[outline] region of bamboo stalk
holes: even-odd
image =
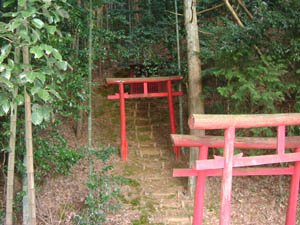
[[[8,162],[7,181],[7,186],[6,207],[6,225],[12,225],[13,223],[13,214],[14,186],[14,178],[15,158],[15,153],[16,133],[17,112],[17,104],[12,102],[11,107],[10,123],[10,127],[9,154]],[[17,87],[14,92],[14,99],[17,95],[18,91]]]
[[[89,113],[88,118],[88,139],[89,159],[89,171],[90,179],[93,173],[92,153],[92,57],[93,53],[92,48],[92,38],[93,38],[92,34],[93,26],[92,7],[92,0],[90,0],[89,3],[89,42],[88,40],[89,46],[89,53],[88,82],[88,96],[89,94],[88,109]]]
[[[26,155],[25,155],[27,162],[26,161],[27,177],[27,189],[29,204],[28,202],[29,210],[29,224],[32,225],[36,225],[36,210],[35,193],[34,176],[33,155],[32,132],[32,127],[31,104],[31,99],[27,92],[26,88],[26,84],[24,87],[25,109],[25,133],[26,151]],[[30,63],[30,58],[29,47],[30,46],[26,45],[23,48],[23,61],[24,65],[29,65]],[[25,71],[29,71],[29,68],[25,68]],[[25,3],[24,9],[26,10],[26,5]],[[26,30],[28,30],[27,24],[26,26]],[[24,220],[23,223],[24,225]]]
[[[36,211],[35,192],[34,176],[33,155],[32,134],[32,130],[31,109],[31,99],[27,92],[26,87],[24,87],[25,103],[25,133],[26,137],[27,167],[28,192],[29,199],[30,225],[35,225],[36,223]]]
[[[179,76],[182,76],[181,69],[181,65],[180,48],[180,37],[179,30],[178,13],[177,0],[174,0],[175,8],[175,12],[176,12],[175,16],[176,24],[176,28],[177,52],[177,63]],[[183,101],[182,96],[179,96],[179,117],[180,133],[183,134]],[[179,86],[178,91],[181,92],[182,90],[182,81],[179,81]],[[181,149],[183,153],[184,148],[182,146]]]
[[[15,150],[16,136],[17,114],[17,104],[14,102],[11,105],[10,126],[10,130],[9,151],[8,165],[7,176],[7,186],[6,207],[6,225],[12,225],[13,223],[13,211],[14,189],[14,180],[15,158]],[[15,64],[19,64],[20,62],[20,48],[16,46],[15,51],[15,59],[14,57]],[[17,86],[14,90],[13,99],[14,101],[16,97],[18,93],[18,89]],[[18,34],[19,30],[17,30]]]

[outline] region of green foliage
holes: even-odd
[[[70,170],[72,166],[76,164],[80,159],[84,157],[84,152],[80,149],[70,149],[67,145],[65,138],[60,134],[59,130],[50,130],[47,132],[47,136],[39,136],[42,130],[41,128],[36,128],[33,133],[34,155],[35,175],[35,179],[38,183],[42,183],[45,177],[51,175],[59,174],[63,175],[70,174]],[[19,132],[17,139],[16,152],[17,150],[16,161],[16,171],[21,174],[25,172],[25,168],[23,166],[23,160],[22,156],[26,150],[25,145],[22,141],[24,138],[24,132]],[[18,128],[23,126],[22,122],[18,122]]]
[[[119,186],[125,181],[123,178],[112,175],[110,171],[113,169],[113,166],[107,164],[108,159],[117,152],[115,149],[110,146],[106,147],[93,152],[93,156],[94,155],[103,162],[103,167],[101,171],[93,173],[87,185],[89,189],[89,193],[86,197],[85,205],[86,207],[81,214],[75,217],[75,223],[79,225],[87,225],[85,224],[93,225],[97,225],[104,224],[106,220],[106,216],[108,212],[116,210],[120,208],[120,204],[118,198],[120,191]]]
[[[57,131],[52,133],[50,137],[46,139],[44,138],[36,137],[34,141],[35,149],[38,149],[38,151],[35,151],[34,156],[35,163],[37,166],[35,170],[35,176],[38,182],[42,182],[42,179],[46,176],[50,174],[60,174],[65,175],[70,174],[70,170],[83,156],[83,151],[79,149],[77,150],[68,148],[67,143],[63,136]]]
[[[11,12],[4,13],[2,18],[0,36],[2,39],[1,43],[0,68],[1,75],[0,78],[0,87],[1,91],[0,100],[0,116],[8,113],[10,107],[10,103],[17,100],[18,104],[23,104],[22,92],[14,99],[11,93],[16,89],[26,85],[31,95],[36,107],[32,107],[33,113],[33,123],[37,125],[49,119],[49,115],[52,110],[49,104],[54,102],[55,98],[60,98],[53,81],[56,75],[62,73],[59,71],[68,69],[68,63],[64,61],[58,49],[49,44],[49,40],[59,37],[61,33],[58,28],[58,24],[62,19],[70,17],[68,14],[60,5],[67,1],[57,1],[29,0],[27,1],[19,1],[18,5],[23,8],[13,13],[14,7]],[[30,58],[31,64],[26,66],[18,62],[14,62],[13,57],[14,49],[21,48],[28,45],[31,56]],[[47,104],[49,105],[46,107],[42,105]],[[11,7],[9,4],[5,7]]]
[[[3,224],[5,219],[5,207],[4,209],[1,205],[0,208],[0,224]]]
[[[232,20],[232,16],[228,17],[229,11],[224,7],[212,12],[205,14],[201,14],[199,21],[206,21],[201,26],[201,30],[211,33],[206,35],[201,35],[201,58],[205,65],[203,73],[204,81],[204,94],[207,102],[215,102],[215,105],[210,105],[206,111],[216,113],[265,113],[298,111],[300,104],[295,104],[298,100],[299,92],[297,87],[299,84],[297,73],[299,66],[299,54],[296,53],[299,46],[299,23],[300,15],[299,10],[300,4],[295,1],[281,1],[279,0],[274,2],[257,0],[258,1],[245,1],[246,6],[254,16],[253,20],[249,19],[244,11],[238,11],[239,16],[246,27],[239,26]],[[218,3],[212,0],[207,2],[207,8]]]

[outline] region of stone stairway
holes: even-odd
[[[186,193],[186,179],[172,177],[173,168],[184,167],[184,161],[176,161],[174,151],[171,145],[169,133],[170,135],[168,108],[168,104],[167,99],[159,99],[145,99],[130,101],[126,101],[126,112],[128,148],[128,159],[124,167],[124,173],[134,183],[140,188],[132,187],[135,191],[129,193],[125,198],[125,203],[130,202],[129,207],[140,209],[142,215],[147,217],[146,221],[133,221],[133,224],[156,224],[185,225],[192,224],[193,206],[193,200]],[[133,204],[134,199],[139,199],[139,204]]]

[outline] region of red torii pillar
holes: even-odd
[[[136,98],[164,97],[168,97],[169,110],[169,114],[171,130],[171,134],[176,134],[175,120],[174,111],[173,100],[173,96],[183,95],[183,92],[172,92],[172,81],[178,81],[184,79],[179,76],[171,76],[169,77],[161,77],[139,78],[107,78],[106,80],[107,84],[117,84],[119,87],[119,92],[114,95],[108,96],[108,99],[120,99],[120,105],[121,127],[121,157],[123,161],[126,161],[128,153],[128,144],[126,138],[126,125],[125,104],[125,99]],[[148,84],[153,83],[160,83],[162,82],[166,82],[167,88],[167,92],[163,92],[149,93],[148,88]],[[125,84],[133,85],[138,84],[143,84],[143,93],[133,94],[129,93],[125,93],[124,88]],[[180,147],[174,147],[174,151],[178,160],[180,156]]]

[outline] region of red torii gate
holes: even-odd
[[[196,163],[196,167],[191,169],[175,169],[172,175],[176,177],[187,176],[197,176],[197,182],[195,194],[194,209],[194,216],[193,225],[202,225],[204,198],[206,176],[222,176],[221,208],[220,221],[220,225],[229,225],[230,221],[232,186],[232,176],[269,175],[292,175],[289,200],[286,221],[286,225],[295,225],[295,221],[300,177],[300,136],[285,137],[285,126],[296,125],[300,125],[300,113],[293,113],[289,114],[283,114],[229,115],[191,115],[189,119],[189,125],[191,129],[225,129],[225,136],[203,136],[181,135],[171,135],[174,146],[200,147],[199,159]],[[238,137],[235,137],[235,128],[242,128],[272,127],[277,127],[277,138]],[[234,156],[234,148],[251,149],[277,149],[277,154],[248,157],[243,157],[241,154]],[[237,169],[234,167],[243,167],[279,163],[284,162],[295,162],[296,165],[285,168],[241,168]],[[208,148],[221,148],[224,147],[224,157],[216,156],[213,159],[207,160],[208,154]],[[285,148],[291,148],[295,149],[295,153],[285,153]]]
[[[120,105],[121,127],[121,156],[123,161],[126,161],[128,152],[127,154],[128,144],[126,138],[126,127],[125,104],[125,99],[138,98],[163,97],[168,97],[169,111],[170,122],[171,128],[171,133],[176,135],[175,120],[173,102],[173,96],[183,95],[183,92],[173,92],[172,87],[172,81],[178,81],[184,79],[179,76],[170,76],[168,77],[162,77],[124,78],[106,78],[107,84],[117,84],[119,87],[119,92],[114,95],[108,96],[108,99],[120,99]],[[125,93],[124,88],[124,84],[129,84],[132,93]],[[180,156],[180,148],[174,147],[177,160]],[[166,83],[167,90],[165,91],[163,87],[162,83]],[[157,86],[153,84],[158,84]]]

